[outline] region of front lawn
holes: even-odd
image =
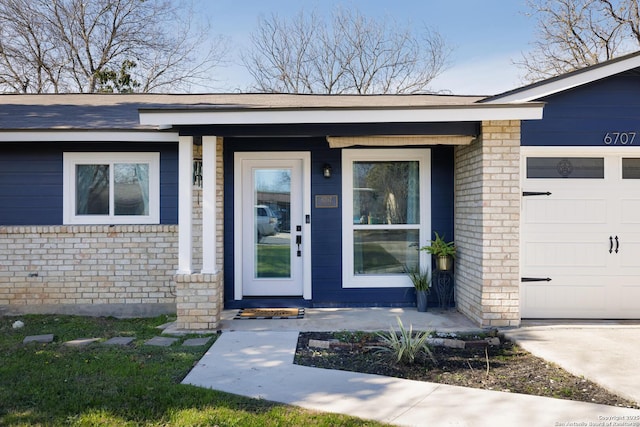
[[[7,426],[62,425],[139,426],[183,426],[206,425],[229,426],[288,426],[293,425],[326,426],[341,425],[345,426],[382,425],[377,423],[339,415],[312,412],[298,408],[180,384],[184,377],[210,346],[188,347],[179,345],[184,339],[169,347],[155,347],[144,345],[144,341],[161,333],[156,327],[170,320],[165,317],[149,319],[123,319],[64,316],[21,316],[17,317],[0,317],[0,425]],[[85,347],[70,347],[63,345],[65,341],[81,338],[98,338],[105,340],[115,336],[129,336],[137,338],[128,346],[108,346],[97,342]],[[24,336],[54,333],[55,342],[47,344],[23,344]],[[25,322],[25,328],[13,329],[12,325],[17,319]]]

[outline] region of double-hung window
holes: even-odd
[[[63,167],[64,181],[64,210],[63,215],[65,224],[159,224],[159,153],[135,153],[64,153]]]
[[[343,149],[343,286],[356,288],[371,287],[399,287],[412,286],[405,270],[421,266],[428,269],[427,255],[418,249],[427,244],[431,226],[430,181],[430,151],[426,149]]]

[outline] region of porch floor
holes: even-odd
[[[443,310],[435,309],[425,312],[418,312],[415,308],[409,307],[397,308],[386,308],[376,307],[374,308],[306,308],[304,319],[234,319],[237,309],[223,311],[219,329],[223,331],[302,331],[300,332],[349,330],[356,331],[372,331],[387,330],[391,327],[398,329],[397,316],[401,319],[405,327],[412,325],[414,330],[434,330],[440,332],[453,332],[476,331],[482,329],[456,310]]]

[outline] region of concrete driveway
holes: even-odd
[[[504,331],[506,336],[519,344],[523,348],[539,357],[555,363],[571,373],[592,380],[610,391],[640,404],[640,321],[610,321],[582,322],[556,321],[524,321],[521,327],[517,329]]]

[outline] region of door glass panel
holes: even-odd
[[[255,278],[291,278],[291,243],[290,220],[291,196],[291,169],[254,169],[254,185],[255,251]]]
[[[377,274],[403,274],[407,268],[413,268],[419,264],[418,244],[419,240],[419,230],[415,229],[395,230],[354,230],[354,275]]]
[[[527,160],[527,178],[544,178],[593,179],[604,179],[604,158],[568,157],[529,157]]]
[[[640,179],[640,158],[622,158],[622,179]]]

